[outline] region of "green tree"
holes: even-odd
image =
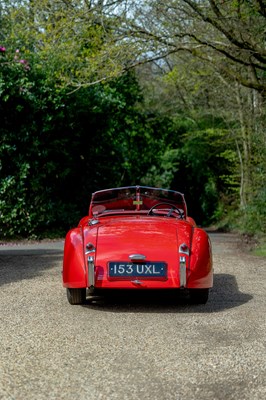
[[[1,36],[0,51],[0,69],[1,113],[4,117],[1,129],[1,209],[7,215],[15,215],[17,227],[7,225],[11,219],[7,217],[4,228],[5,232],[24,230],[32,226],[32,233],[47,226],[70,225],[79,213],[86,208],[89,192],[104,186],[132,183],[162,184],[171,187],[186,184],[186,191],[194,197],[200,197],[202,219],[209,220],[230,204],[238,202],[249,228],[257,221],[265,221],[264,205],[265,195],[265,53],[264,45],[265,7],[262,1],[168,0],[136,2],[130,0],[108,1],[57,1],[43,0],[18,2],[5,0],[0,5]],[[35,210],[46,216],[34,227],[37,220],[33,216]],[[137,76],[143,89],[144,99],[134,74],[128,73],[133,68],[137,70]],[[195,185],[202,186],[200,194]]]
[[[145,171],[153,161],[155,148],[160,146],[159,140],[154,144],[154,126],[141,108],[142,98],[137,81],[132,73],[123,76],[117,80],[104,85],[100,84],[78,90],[70,94],[67,88],[57,87],[57,80],[47,79],[45,70],[39,71],[38,64],[30,63],[24,59],[21,52],[15,52],[2,48],[2,62],[0,66],[1,90],[0,110],[2,116],[0,150],[1,167],[0,172],[0,184],[1,200],[0,205],[1,221],[0,226],[1,236],[22,236],[43,235],[49,231],[64,232],[76,223],[80,217],[87,213],[90,194],[100,188],[140,182]]]
[[[261,198],[265,181],[265,91],[266,87],[265,74],[266,62],[264,40],[266,11],[264,3],[260,1],[249,2],[245,1],[224,2],[212,0],[195,1],[191,0],[143,2],[135,4],[135,16],[128,24],[128,32],[141,43],[146,50],[138,61],[138,65],[161,59],[157,64],[162,73],[172,82],[171,97],[157,85],[158,98],[163,98],[165,107],[175,108],[175,112],[181,114],[185,112],[197,122],[205,114],[213,115],[213,119],[222,118],[224,122],[224,128],[228,130],[228,149],[231,148],[231,138],[235,143],[234,153],[238,156],[239,207],[249,221],[249,209],[257,197]],[[261,218],[265,221],[263,208],[254,206],[257,212],[256,221]]]

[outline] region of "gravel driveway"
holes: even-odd
[[[238,239],[235,235],[211,233],[214,257],[214,285],[206,305],[194,306],[179,303],[169,296],[157,298],[127,298],[123,300],[90,302],[83,306],[72,306],[67,302],[65,290],[61,283],[63,241],[24,245],[0,246],[0,286],[1,290],[0,313],[0,399],[7,400],[101,400],[150,400],[230,400],[261,400],[266,398],[266,353],[265,349],[266,329],[266,259],[249,255],[240,250]]]

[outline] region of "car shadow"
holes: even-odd
[[[57,250],[46,250],[48,251],[40,250],[16,250],[14,251],[0,251],[0,286],[14,282],[32,279],[40,275],[42,275],[45,270],[54,268],[62,259],[62,252]]]
[[[156,312],[189,313],[209,313],[218,312],[237,307],[251,300],[253,296],[239,291],[235,276],[227,274],[214,274],[214,287],[210,289],[208,302],[205,304],[191,304],[188,296],[185,291],[177,291],[173,290],[167,291],[158,290],[146,291],[112,291],[109,295],[103,296],[91,296],[87,297],[86,303],[81,306],[100,310],[107,312],[116,312],[120,313],[131,312],[152,313]]]

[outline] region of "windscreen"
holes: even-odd
[[[186,205],[183,194],[172,190],[141,186],[127,186],[129,187],[124,187],[108,189],[93,193],[90,208],[90,215],[105,213],[109,211],[117,211],[121,210],[121,212],[130,211],[144,211],[149,209],[159,203],[169,203],[182,210],[186,216]]]

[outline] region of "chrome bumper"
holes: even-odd
[[[181,287],[183,288],[186,287],[186,257],[184,256],[180,256],[179,270],[180,286]]]
[[[95,271],[94,258],[93,256],[89,256],[88,259],[88,287],[94,287],[95,283]]]

